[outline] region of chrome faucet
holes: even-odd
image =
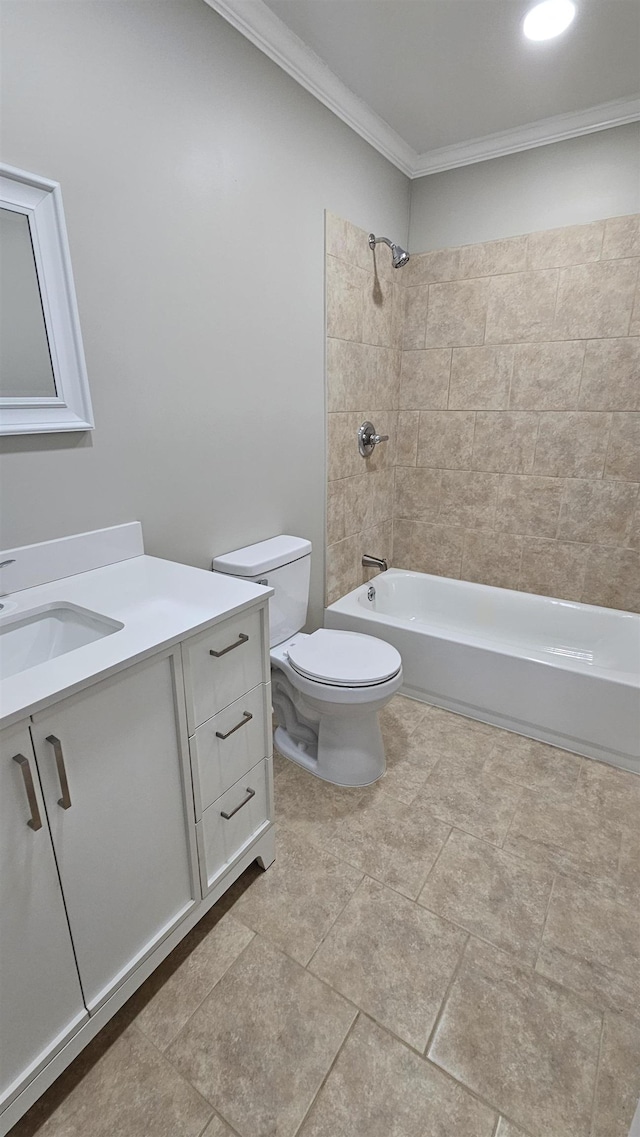
[[[362,558],[362,567],[372,567],[380,569],[383,572],[388,570],[388,563],[386,559],[380,558],[366,554],[364,554]]]

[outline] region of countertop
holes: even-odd
[[[3,680],[0,684],[0,727],[5,727],[87,686],[232,615],[260,603],[273,594],[272,589],[239,579],[144,555],[140,555],[103,567],[23,590],[1,598],[7,610],[0,612],[0,626],[33,609],[54,603],[69,603],[122,623],[125,627],[94,642],[75,649]]]

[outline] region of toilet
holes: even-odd
[[[282,754],[324,780],[342,786],[366,786],[379,779],[385,771],[384,748],[377,715],[402,685],[402,659],[394,647],[379,639],[358,633],[323,629],[304,635],[300,630],[306,622],[310,578],[311,542],[294,536],[282,535],[215,558],[212,570],[269,586],[276,591],[270,600],[270,644],[272,699],[276,722],[275,745]]]

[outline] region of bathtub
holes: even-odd
[[[327,607],[324,626],[375,635],[394,645],[402,655],[404,676],[402,694],[640,773],[640,615],[409,571],[391,569]]]

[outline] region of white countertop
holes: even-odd
[[[4,619],[12,619],[35,608],[54,603],[70,603],[125,624],[123,628],[94,642],[78,648],[3,680],[0,684],[0,726],[7,726],[104,677],[240,611],[258,604],[273,594],[273,590],[235,578],[144,555],[140,555],[112,564],[23,590],[1,598],[7,610],[0,612],[0,629]]]

